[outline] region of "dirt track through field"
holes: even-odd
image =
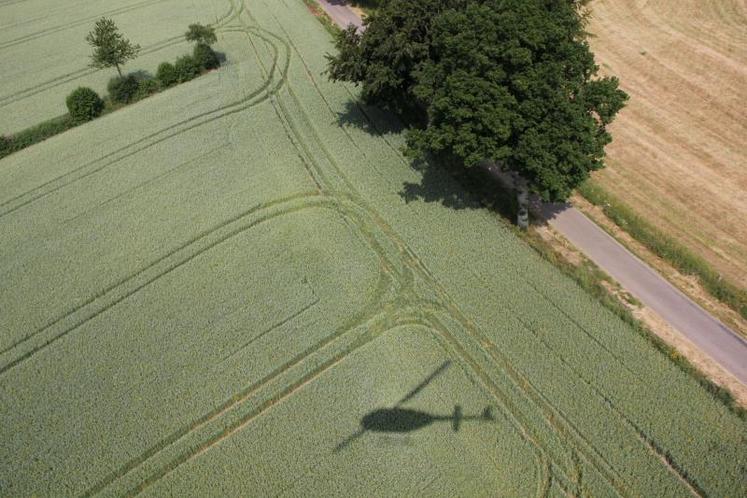
[[[591,43],[603,73],[620,76],[623,88],[631,95],[630,103],[612,127],[614,142],[608,149],[608,168],[597,177],[608,189],[631,205],[636,211],[704,257],[728,279],[743,287],[747,286],[747,185],[747,115],[744,104],[747,99],[747,4],[742,0],[721,0],[716,2],[689,0],[646,2],[635,0],[597,0],[592,4]]]

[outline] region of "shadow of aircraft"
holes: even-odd
[[[337,445],[335,452],[341,451],[368,432],[405,433],[418,430],[437,422],[450,421],[454,432],[458,431],[463,421],[490,421],[494,420],[491,407],[486,407],[480,415],[464,415],[460,406],[456,404],[452,415],[441,415],[433,414],[423,411],[405,408],[401,406],[412,399],[418,394],[439,375],[449,367],[450,362],[446,361],[423,381],[392,407],[376,409],[363,416],[360,423],[360,428],[354,433]]]

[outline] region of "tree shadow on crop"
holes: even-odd
[[[344,105],[344,110],[338,113],[337,122],[338,126],[353,126],[362,130],[374,136],[381,136],[389,134],[399,134],[406,130],[407,126],[400,117],[393,113],[364,103],[356,100],[348,100]]]
[[[465,169],[456,159],[439,158],[430,158],[424,161],[411,161],[410,165],[421,177],[420,182],[404,182],[398,195],[407,203],[418,201],[430,203],[439,203],[445,207],[456,210],[474,209],[487,209],[496,213],[509,220],[514,220],[517,212],[517,204],[511,188],[496,174],[495,169],[482,166]],[[391,134],[405,133],[409,126],[395,114],[351,99],[345,105],[344,111],[338,114],[337,124],[341,126],[353,126],[374,136],[380,137]]]
[[[484,165],[465,168],[455,159],[432,159],[420,165],[413,165],[422,175],[419,183],[405,182],[399,195],[407,202],[418,200],[431,203],[436,202],[452,209],[487,209],[500,215],[508,220],[515,219],[518,208],[515,197],[510,187],[493,166]]]
[[[450,366],[450,362],[446,361],[394,405],[388,408],[381,408],[370,411],[361,418],[359,429],[336,446],[335,452],[342,451],[368,432],[383,433],[407,433],[419,430],[438,422],[450,422],[454,432],[458,432],[463,422],[476,421],[487,422],[495,420],[491,407],[487,407],[478,415],[464,415],[460,405],[455,405],[452,414],[436,414],[416,409],[404,408],[404,404],[411,400],[427,387],[434,379],[440,375]]]

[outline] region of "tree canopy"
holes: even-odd
[[[210,26],[206,26],[199,24],[192,24],[188,26],[188,30],[185,34],[186,41],[195,42],[199,45],[204,45],[209,46],[217,41],[217,37],[214,28]]]
[[[129,60],[134,59],[138,54],[140,50],[140,46],[132,43],[121,34],[113,20],[106,18],[101,18],[96,23],[93,31],[88,33],[86,40],[94,49],[91,66],[97,68],[115,67],[120,77],[122,76],[120,66]]]
[[[456,159],[468,167],[490,160],[521,177],[532,191],[549,201],[563,200],[594,170],[603,167],[604,148],[611,140],[607,127],[628,100],[615,78],[600,78],[585,34],[585,0],[415,0],[387,3],[369,18],[366,31],[361,34],[349,29],[337,37],[338,54],[329,58],[331,78],[361,84],[363,100],[402,112],[414,106],[418,119],[408,133],[408,151],[417,158],[438,155]]]
[[[411,0],[405,1],[383,2],[379,9],[364,20],[365,32],[359,33],[353,25],[340,33],[336,40],[337,54],[327,56],[329,61],[328,74],[332,80],[351,81],[362,85],[362,98],[367,102],[412,118],[421,117],[427,103],[417,101],[413,90],[416,83],[415,71],[429,59],[432,44],[431,27],[435,18],[448,9],[465,7],[469,0]]]

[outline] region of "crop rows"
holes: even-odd
[[[117,216],[114,205],[157,202],[170,213],[163,188],[184,186],[212,156],[232,158],[231,168],[216,161],[211,170],[246,183],[246,193],[228,211],[222,203],[202,204],[222,213],[218,222],[196,221],[192,235],[157,251],[108,284],[78,300],[31,331],[18,334],[0,351],[0,398],[21,388],[10,381],[25,378],[35,367],[54,372],[51,363],[59,352],[96,340],[99,327],[107,346],[91,349],[89,362],[103,366],[117,342],[103,331],[120,324],[123,345],[144,332],[118,318],[143,300],[143,317],[157,316],[150,299],[181,292],[192,300],[204,287],[219,292],[222,266],[251,275],[254,252],[263,250],[266,238],[276,236],[278,256],[261,253],[282,268],[282,253],[292,251],[293,231],[310,236],[309,223],[329,223],[326,251],[346,255],[333,265],[322,256],[290,265],[315,275],[302,285],[283,278],[265,282],[266,293],[289,292],[287,307],[276,319],[255,326],[251,302],[235,306],[246,315],[246,337],[240,337],[241,314],[225,304],[227,314],[212,321],[194,315],[215,331],[197,354],[198,337],[178,338],[178,318],[154,318],[154,327],[174,330],[174,346],[163,350],[163,374],[195,376],[193,398],[203,404],[178,403],[186,409],[158,427],[148,422],[108,459],[107,470],[74,483],[76,495],[162,493],[191,479],[220,485],[209,477],[243,461],[247,481],[235,476],[222,485],[249,492],[246,482],[265,482],[267,492],[297,494],[303,481],[307,492],[345,494],[355,473],[332,470],[352,464],[379,476],[378,485],[358,492],[372,495],[408,483],[412,492],[475,492],[513,464],[526,470],[502,485],[529,496],[737,494],[739,466],[745,464],[738,436],[745,427],[635,333],[530,253],[482,212],[457,213],[437,204],[396,202],[396,189],[413,175],[399,152],[400,135],[367,133],[337,120],[355,92],[322,79],[323,52],[331,46],[300,1],[231,0],[229,12],[216,27],[221,37],[240,37],[242,52],[227,54],[253,63],[260,85],[244,91],[241,81],[231,81],[239,96],[158,127],[79,165],[72,165],[28,188],[10,190],[0,205],[0,224],[12,228],[27,215],[33,226],[45,228],[44,210],[75,194],[73,213],[64,223],[82,229],[97,216]],[[364,401],[378,390],[405,386],[369,385],[366,379],[387,377],[379,350],[386,347],[403,368],[424,369],[434,357],[454,359],[459,373],[417,403],[437,403],[462,396],[497,407],[496,428],[465,428],[463,433],[442,433],[428,427],[392,454],[414,452],[405,475],[366,455],[382,451],[368,435],[338,455],[331,450],[348,429],[334,423],[355,417],[314,404],[315,395],[345,406],[374,409]],[[177,143],[239,122],[244,123],[187,167],[169,166],[88,207],[80,198],[143,158],[156,157]],[[295,163],[246,161],[238,151],[263,145],[251,126],[270,126],[261,116],[282,132],[271,145]],[[294,454],[274,453],[275,425],[323,445],[299,446]],[[353,105],[355,117],[376,131],[387,127],[375,110]],[[327,293],[333,284],[350,273],[358,278],[355,288],[340,284],[336,294]],[[487,471],[470,484],[457,478],[473,466]],[[155,419],[166,420],[156,398],[143,404]],[[23,466],[0,459],[0,483],[11,480],[4,470]],[[180,345],[190,354],[189,368],[179,371]],[[241,302],[241,296],[204,296],[207,301]],[[126,392],[168,392],[159,383]],[[462,451],[467,466],[460,468],[448,454]],[[705,457],[718,459],[720,466],[707,469],[698,464]],[[286,333],[288,323],[306,323],[293,337]],[[337,303],[334,320],[320,310]],[[0,419],[14,425],[13,414],[0,411]],[[201,179],[207,185],[220,181],[207,173]],[[271,368],[252,367],[274,357]],[[491,431],[488,440],[469,431]],[[644,406],[641,400],[658,400],[662,405]],[[34,489],[21,475],[20,489]],[[244,448],[268,457],[259,461]],[[95,443],[106,453],[111,443]],[[292,413],[308,415],[294,423]],[[123,379],[140,378],[128,370]],[[202,370],[190,364],[209,362]],[[440,474],[456,479],[442,483]],[[695,445],[688,437],[712,446]]]

